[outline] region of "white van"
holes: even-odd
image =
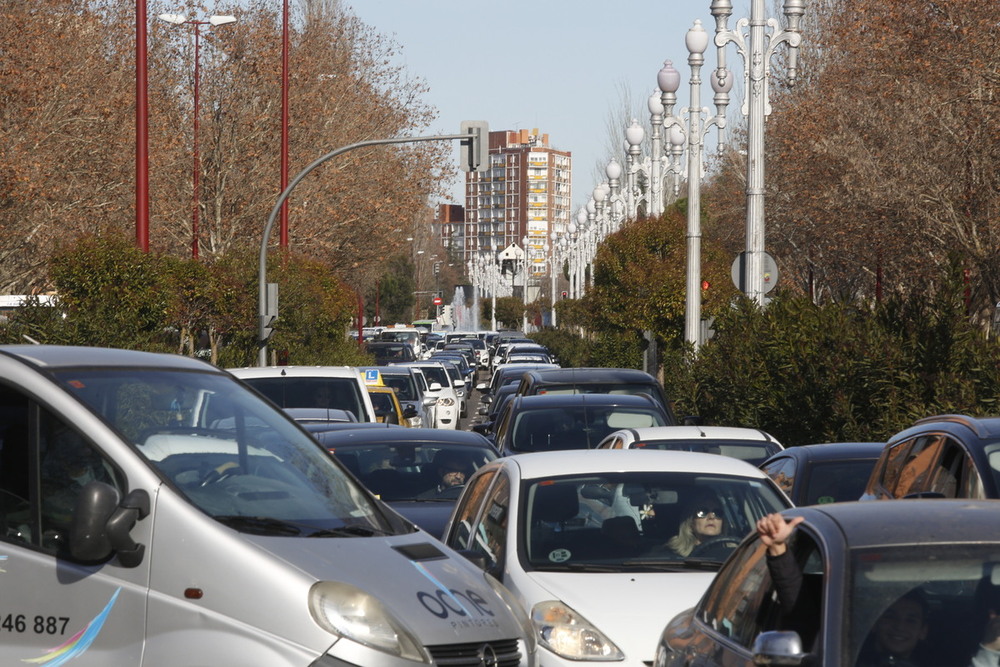
[[[225,372],[195,359],[130,351],[48,346],[0,346],[0,664],[62,665],[71,659],[73,667],[230,665],[269,667],[311,667],[453,665],[534,665],[535,647],[526,617],[496,581],[379,502],[287,416]]]
[[[364,380],[357,368],[346,366],[271,366],[261,367],[232,368],[228,371],[282,408],[335,408],[349,411],[361,422],[376,422],[377,418]]]

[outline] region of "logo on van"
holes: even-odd
[[[435,616],[442,619],[455,618],[452,622],[453,626],[474,627],[497,626],[497,621],[493,619],[495,613],[490,609],[487,601],[478,593],[470,588],[463,591],[447,588],[422,565],[411,561],[415,568],[437,587],[433,592],[418,591],[417,598],[425,609]]]
[[[81,630],[75,633],[69,640],[58,646],[48,650],[49,652],[37,658],[25,660],[23,662],[31,662],[52,667],[62,664],[84,653],[91,645],[103,627],[121,591],[120,586],[114,593],[102,611]]]

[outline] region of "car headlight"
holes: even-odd
[[[438,399],[438,405],[449,407],[454,405],[456,401],[450,397],[444,397]]]
[[[330,633],[348,638],[374,649],[407,659],[425,663],[430,662],[417,641],[377,598],[354,586],[342,582],[322,581],[311,586],[309,597],[309,607],[311,615],[318,625]]]
[[[409,426],[414,428],[418,428],[422,427],[422,417],[418,416],[408,418]]]
[[[524,609],[511,592],[499,581],[488,573],[484,573],[485,578],[492,588],[501,598],[521,627],[525,638],[527,651],[531,654],[536,653],[537,641],[534,628]]]
[[[558,600],[540,602],[532,608],[531,619],[541,644],[561,657],[573,660],[624,660],[624,655],[618,647],[599,630],[577,612]]]

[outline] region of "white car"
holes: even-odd
[[[614,431],[601,440],[595,449],[635,449],[685,451],[719,454],[740,459],[757,466],[772,455],[784,449],[778,440],[762,430],[751,428],[715,426],[666,426],[662,427],[631,428]]]
[[[468,554],[510,590],[530,616],[539,648],[539,665],[580,665],[582,661],[638,667],[651,664],[663,626],[678,613],[695,605],[725,558],[763,515],[791,507],[790,501],[765,474],[741,460],[690,452],[567,450],[516,455],[498,459],[479,469],[469,480],[444,532],[445,543]],[[700,541],[680,547],[683,556],[666,543],[697,518],[704,523]]]
[[[422,374],[427,383],[425,394],[437,398],[434,411],[434,428],[458,429],[461,410],[461,403],[457,396],[452,379],[443,364],[429,361],[407,363],[403,365],[415,368]]]
[[[227,369],[232,374],[282,408],[336,408],[350,411],[361,422],[377,422],[375,411],[362,376],[356,368],[344,366],[270,366]]]

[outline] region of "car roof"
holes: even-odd
[[[366,428],[355,433],[348,429],[316,434],[317,439],[326,447],[337,447],[350,444],[407,443],[434,443],[484,447],[496,452],[495,447],[487,438],[475,432],[428,428],[402,428],[379,432]]]
[[[977,418],[966,415],[952,414],[944,414],[924,418],[915,422],[912,427],[894,435],[889,442],[894,442],[905,439],[916,433],[931,430],[935,430],[955,434],[959,440],[966,441],[970,435],[977,439],[992,440],[1000,437],[1000,417],[989,417]]]
[[[676,426],[649,427],[621,429],[631,434],[636,441],[681,440],[742,440],[753,442],[767,442],[774,443],[778,442],[774,437],[764,431],[754,428],[719,426],[676,425]],[[605,437],[612,437],[613,433]]]
[[[357,368],[348,366],[270,366],[268,367],[251,367],[228,369],[235,376],[241,378],[262,378],[290,376],[295,377],[337,377],[357,379],[360,375]]]
[[[743,476],[751,479],[770,480],[765,474],[754,466],[741,460],[710,454],[655,450],[610,450],[583,449],[535,452],[504,457],[511,463],[518,466],[522,480],[570,474],[584,474],[609,470],[622,471],[666,470],[681,472]]]
[[[662,406],[651,397],[644,394],[607,394],[593,393],[591,394],[550,394],[517,396],[515,408],[519,411],[524,410],[547,408],[551,408],[555,406],[564,406],[569,407],[581,405],[603,406],[652,407],[662,411]]]
[[[108,348],[73,346],[39,345],[9,345],[0,347],[0,353],[18,359],[24,363],[37,367],[46,369],[92,367],[139,367],[222,372],[218,368],[200,359],[173,354],[156,353]]]
[[[776,453],[760,465],[765,465],[774,459],[792,457],[800,460],[817,461],[824,460],[869,459],[874,460],[878,458],[885,446],[883,442],[830,442],[788,447],[784,451]]]
[[[641,381],[656,380],[650,374],[636,369],[584,367],[582,368],[569,368],[543,369],[531,371],[539,380],[555,382],[573,382],[582,383],[593,382],[597,383],[612,380]]]
[[[784,511],[787,516],[802,516],[822,534],[839,541],[843,540],[849,548],[918,545],[931,541],[935,543],[980,543],[984,541],[1000,541],[995,535],[1000,535],[1000,514],[996,500],[930,499],[897,499],[899,500],[859,501],[806,506]]]

